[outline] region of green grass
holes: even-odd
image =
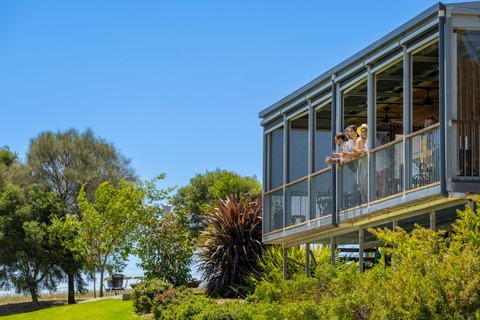
[[[107,299],[103,300],[89,302],[52,308],[26,313],[2,317],[2,319],[16,319],[14,320],[22,319],[49,320],[60,319],[64,320],[99,319],[105,320],[112,319],[141,319],[141,317],[136,316],[133,311],[133,305],[131,300],[127,301],[123,301],[120,299]]]

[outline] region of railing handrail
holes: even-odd
[[[367,157],[368,153],[375,153],[382,150],[392,146],[393,145],[403,142],[404,139],[410,139],[415,136],[423,134],[428,131],[436,129],[439,127],[439,123],[422,129],[405,136],[404,138],[398,139],[395,140],[375,148],[360,156],[356,157],[352,159],[349,159],[337,165],[339,167],[347,164],[352,161],[360,159],[364,157]],[[319,171],[308,175],[294,181],[281,186],[271,190],[264,192],[264,196],[273,193],[282,189],[298,183],[326,172],[332,169],[330,166],[326,168]],[[462,120],[451,120],[457,123],[480,123],[480,121]]]
[[[268,191],[263,194],[264,196],[268,195],[272,193],[274,193],[280,190],[283,190],[284,186],[283,184],[282,186],[280,186],[274,189]]]
[[[405,139],[409,139],[417,135],[419,135],[425,133],[427,131],[435,129],[439,127],[440,123],[436,123],[436,124],[430,126],[414,132],[409,134],[405,136]]]

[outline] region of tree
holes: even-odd
[[[173,213],[165,215],[162,209],[153,205],[150,209],[151,213],[143,225],[142,229],[137,240],[137,245],[135,253],[141,260],[139,266],[148,273],[149,277],[158,278],[171,283],[177,286],[182,285],[191,280],[190,269],[195,248],[194,244],[189,235],[189,229],[187,223],[187,216],[184,211],[178,208],[174,209]]]
[[[223,200],[217,200],[217,206],[209,206],[210,213],[205,222],[208,227],[202,233],[197,255],[200,261],[200,270],[206,284],[207,294],[211,296],[218,296],[229,298],[244,294],[248,278],[259,272],[258,257],[261,253],[263,248],[262,241],[262,199],[260,195],[256,199],[244,198],[237,199],[235,195]]]
[[[209,204],[214,204],[218,198],[226,199],[227,195],[234,194],[244,197],[248,195],[255,197],[262,192],[261,186],[256,177],[241,176],[233,171],[222,170],[218,168],[212,172],[207,170],[205,174],[197,174],[194,178],[190,179],[190,184],[182,188],[178,189],[177,194],[172,197],[171,203],[176,206],[184,208],[190,216],[189,223],[194,238],[198,237],[199,230],[202,230],[202,216],[205,216],[209,211],[207,208]]]
[[[10,151],[8,146],[3,146],[5,147],[0,147],[0,162],[4,163],[6,166],[10,166],[15,162],[18,160],[18,154],[11,151]]]
[[[63,274],[58,265],[63,256],[63,250],[60,239],[51,225],[52,218],[62,216],[64,212],[64,203],[57,195],[38,186],[31,186],[24,190],[17,186],[10,184],[0,190],[0,288],[4,289],[15,288],[17,293],[30,294],[36,309],[41,309],[38,300],[40,288],[52,290],[56,289],[56,281],[63,279]]]
[[[88,202],[84,188],[81,189],[78,200],[82,216],[81,221],[74,216],[66,217],[55,222],[56,226],[65,233],[72,235],[65,240],[64,245],[70,250],[79,254],[77,258],[82,258],[91,269],[98,269],[100,273],[100,297],[103,297],[103,283],[104,273],[107,263],[113,263],[114,267],[120,261],[126,259],[132,248],[137,235],[136,231],[140,217],[144,214],[144,200],[148,191],[139,185],[121,180],[117,188],[108,182],[101,184],[95,193],[95,202]]]
[[[101,138],[95,136],[89,128],[83,134],[72,128],[64,132],[59,131],[55,133],[48,131],[44,131],[31,140],[27,156],[27,164],[31,166],[33,174],[37,182],[49,190],[57,193],[66,204],[66,213],[79,216],[79,208],[77,202],[78,195],[84,184],[85,195],[88,200],[93,201],[95,191],[99,185],[106,181],[110,181],[115,186],[124,178],[128,181],[134,181],[136,177],[134,171],[130,166],[130,160],[121,155],[114,145]],[[66,251],[65,255],[67,259],[63,265],[64,272],[68,275],[68,304],[75,303],[75,281],[82,286],[83,280],[81,276],[82,262],[74,260],[74,253]]]

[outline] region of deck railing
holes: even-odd
[[[337,172],[337,206],[338,212],[344,212],[356,207],[366,206],[374,202],[433,184],[440,182],[440,154],[439,125],[437,124],[406,136],[400,139],[374,149],[362,156],[333,167]],[[271,191],[264,193],[264,234],[297,225],[332,214],[332,178],[331,167]],[[478,125],[471,135],[458,135],[472,144],[474,139],[469,137],[476,137],[477,145],[470,147],[472,151],[459,160],[459,172],[467,173],[478,178],[479,159],[478,154]],[[470,130],[464,125],[458,126],[460,130]],[[465,160],[467,156],[471,158]]]
[[[480,121],[453,120],[453,131],[456,137],[455,144],[458,151],[458,157],[454,157],[453,161],[455,162],[454,178],[458,180],[479,180],[479,166],[480,168],[479,159],[479,151],[480,153],[479,143]]]

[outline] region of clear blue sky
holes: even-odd
[[[2,118],[0,129],[0,145],[8,145],[24,159],[31,138],[46,130],[64,130],[74,127],[82,131],[89,126],[99,136],[112,142],[127,156],[142,179],[150,179],[160,172],[168,176],[159,186],[185,186],[195,174],[218,168],[232,170],[244,175],[257,175],[261,180],[262,160],[262,133],[258,113],[436,3],[424,0],[382,1],[180,1],[40,1],[2,0],[0,4],[0,103]]]

